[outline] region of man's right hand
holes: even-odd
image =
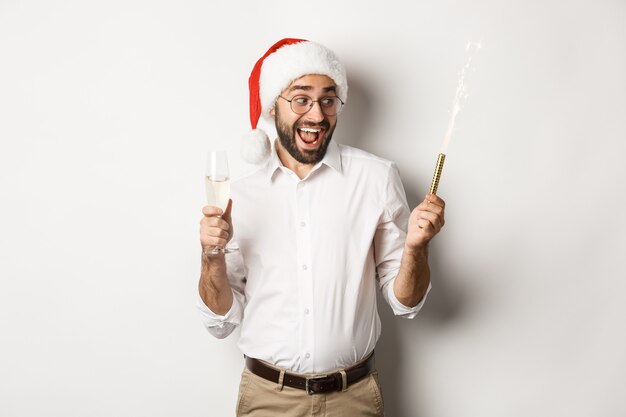
[[[203,207],[202,211],[204,215],[200,222],[200,241],[203,248],[212,247],[224,247],[231,239],[233,232],[231,213],[232,207],[232,200],[229,200],[228,206],[224,212],[219,208],[214,206],[207,206]]]
[[[204,248],[224,247],[231,238],[233,232],[231,214],[232,200],[230,200],[224,213],[220,208],[213,206],[203,206],[203,217],[200,222],[200,241],[203,248],[201,274],[199,284],[199,293],[206,306],[216,314],[225,315],[231,307],[233,302],[232,291],[227,279],[225,259],[223,254],[207,256]]]

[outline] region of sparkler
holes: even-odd
[[[429,193],[434,195],[436,194],[442,170],[446,155],[443,153],[439,153],[431,185]]]
[[[475,43],[468,43],[466,46],[466,51],[468,51],[469,55],[466,63],[460,72],[455,95],[449,121],[444,138],[441,150],[438,156],[436,165],[430,189],[431,194],[436,194],[439,183],[442,170],[446,155],[447,148],[449,144],[454,128],[455,121],[463,103],[468,96],[466,90],[465,77],[471,66],[473,56],[473,52],[476,52],[480,50],[482,46],[480,42]]]

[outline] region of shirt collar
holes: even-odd
[[[324,158],[313,167],[312,172],[318,169],[322,164],[328,166],[336,171],[336,172],[341,173],[342,169],[341,153],[338,145],[335,141],[331,140],[329,144]],[[274,142],[271,150],[270,157],[267,163],[267,169],[266,173],[269,181],[273,179],[277,171],[286,169],[280,160],[278,156]]]
[[[341,154],[338,144],[334,141],[331,140],[327,149],[325,156],[321,162],[332,168],[339,173],[343,172],[342,171],[342,167]]]

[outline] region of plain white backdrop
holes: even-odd
[[[624,157],[626,149],[626,3],[620,0],[576,1],[327,1],[300,3],[285,1],[0,1],[0,416],[7,417],[233,416],[242,358],[235,345],[237,333],[224,340],[213,339],[202,327],[194,306],[199,267],[198,223],[204,201],[202,176],[205,151],[216,147],[228,150],[235,177],[250,169],[238,156],[240,137],[249,129],[247,78],[254,63],[271,44],[282,37],[304,37],[333,48],[348,68],[350,94],[335,139],[398,162],[410,204],[416,205],[428,189],[468,41],[482,40],[483,47],[468,78],[468,97],[449,148],[439,191],[448,204],[446,229],[432,244],[433,291],[422,313],[413,322],[393,318],[385,304],[380,304],[384,332],[377,351],[388,417],[587,416],[618,417],[626,415],[626,310]]]

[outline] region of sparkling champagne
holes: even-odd
[[[225,211],[228,204],[230,193],[230,181],[229,177],[217,177],[205,176],[205,184],[207,203],[210,205],[218,207]]]

